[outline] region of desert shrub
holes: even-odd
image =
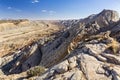
[[[112,50],[115,55],[118,51],[120,47],[119,42],[118,42],[114,39],[112,39],[111,43],[110,43],[106,46],[108,46],[108,49]]]
[[[34,67],[27,71],[28,78],[29,77],[36,76],[40,76],[41,75],[45,72],[45,68],[41,66],[37,66],[35,67]]]

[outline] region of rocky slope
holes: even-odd
[[[108,10],[104,10],[98,14],[92,15],[84,19],[76,20],[69,20],[57,21],[49,22],[52,24],[50,29],[45,30],[45,32],[50,30],[55,25],[59,28],[59,30],[55,30],[53,35],[46,36],[42,35],[46,38],[50,38],[43,43],[44,39],[40,38],[31,42],[31,44],[26,46],[21,49],[16,50],[15,52],[10,55],[5,56],[7,55],[1,57],[0,67],[1,71],[0,74],[1,79],[22,79],[43,80],[120,80],[120,19],[118,14],[116,11]]]

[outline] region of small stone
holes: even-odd
[[[67,60],[55,66],[55,70],[59,73],[63,73],[67,71],[68,71],[68,61]]]
[[[69,64],[69,69],[71,69],[77,66],[77,64],[75,60],[74,62]]]
[[[75,72],[72,76],[70,80],[81,80],[82,76],[82,72],[80,71],[76,71],[78,72]]]
[[[96,73],[100,74],[104,74],[105,72],[105,70],[101,67],[103,66],[99,66],[97,70],[96,69]]]
[[[63,73],[67,71],[68,69],[69,68],[65,65],[59,65],[56,70],[58,73]]]
[[[76,57],[74,56],[68,59],[69,64],[70,63],[74,62],[76,59]]]

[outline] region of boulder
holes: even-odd
[[[67,60],[65,61],[64,61],[57,65],[53,68],[56,72],[60,73],[64,73],[68,71],[68,66],[69,64]]]

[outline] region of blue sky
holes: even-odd
[[[93,14],[98,13],[104,9],[110,9],[118,11],[120,14],[120,0],[0,0],[0,19],[6,19],[10,18],[15,19],[23,18],[32,19],[77,19],[86,17],[90,15],[91,14]]]

